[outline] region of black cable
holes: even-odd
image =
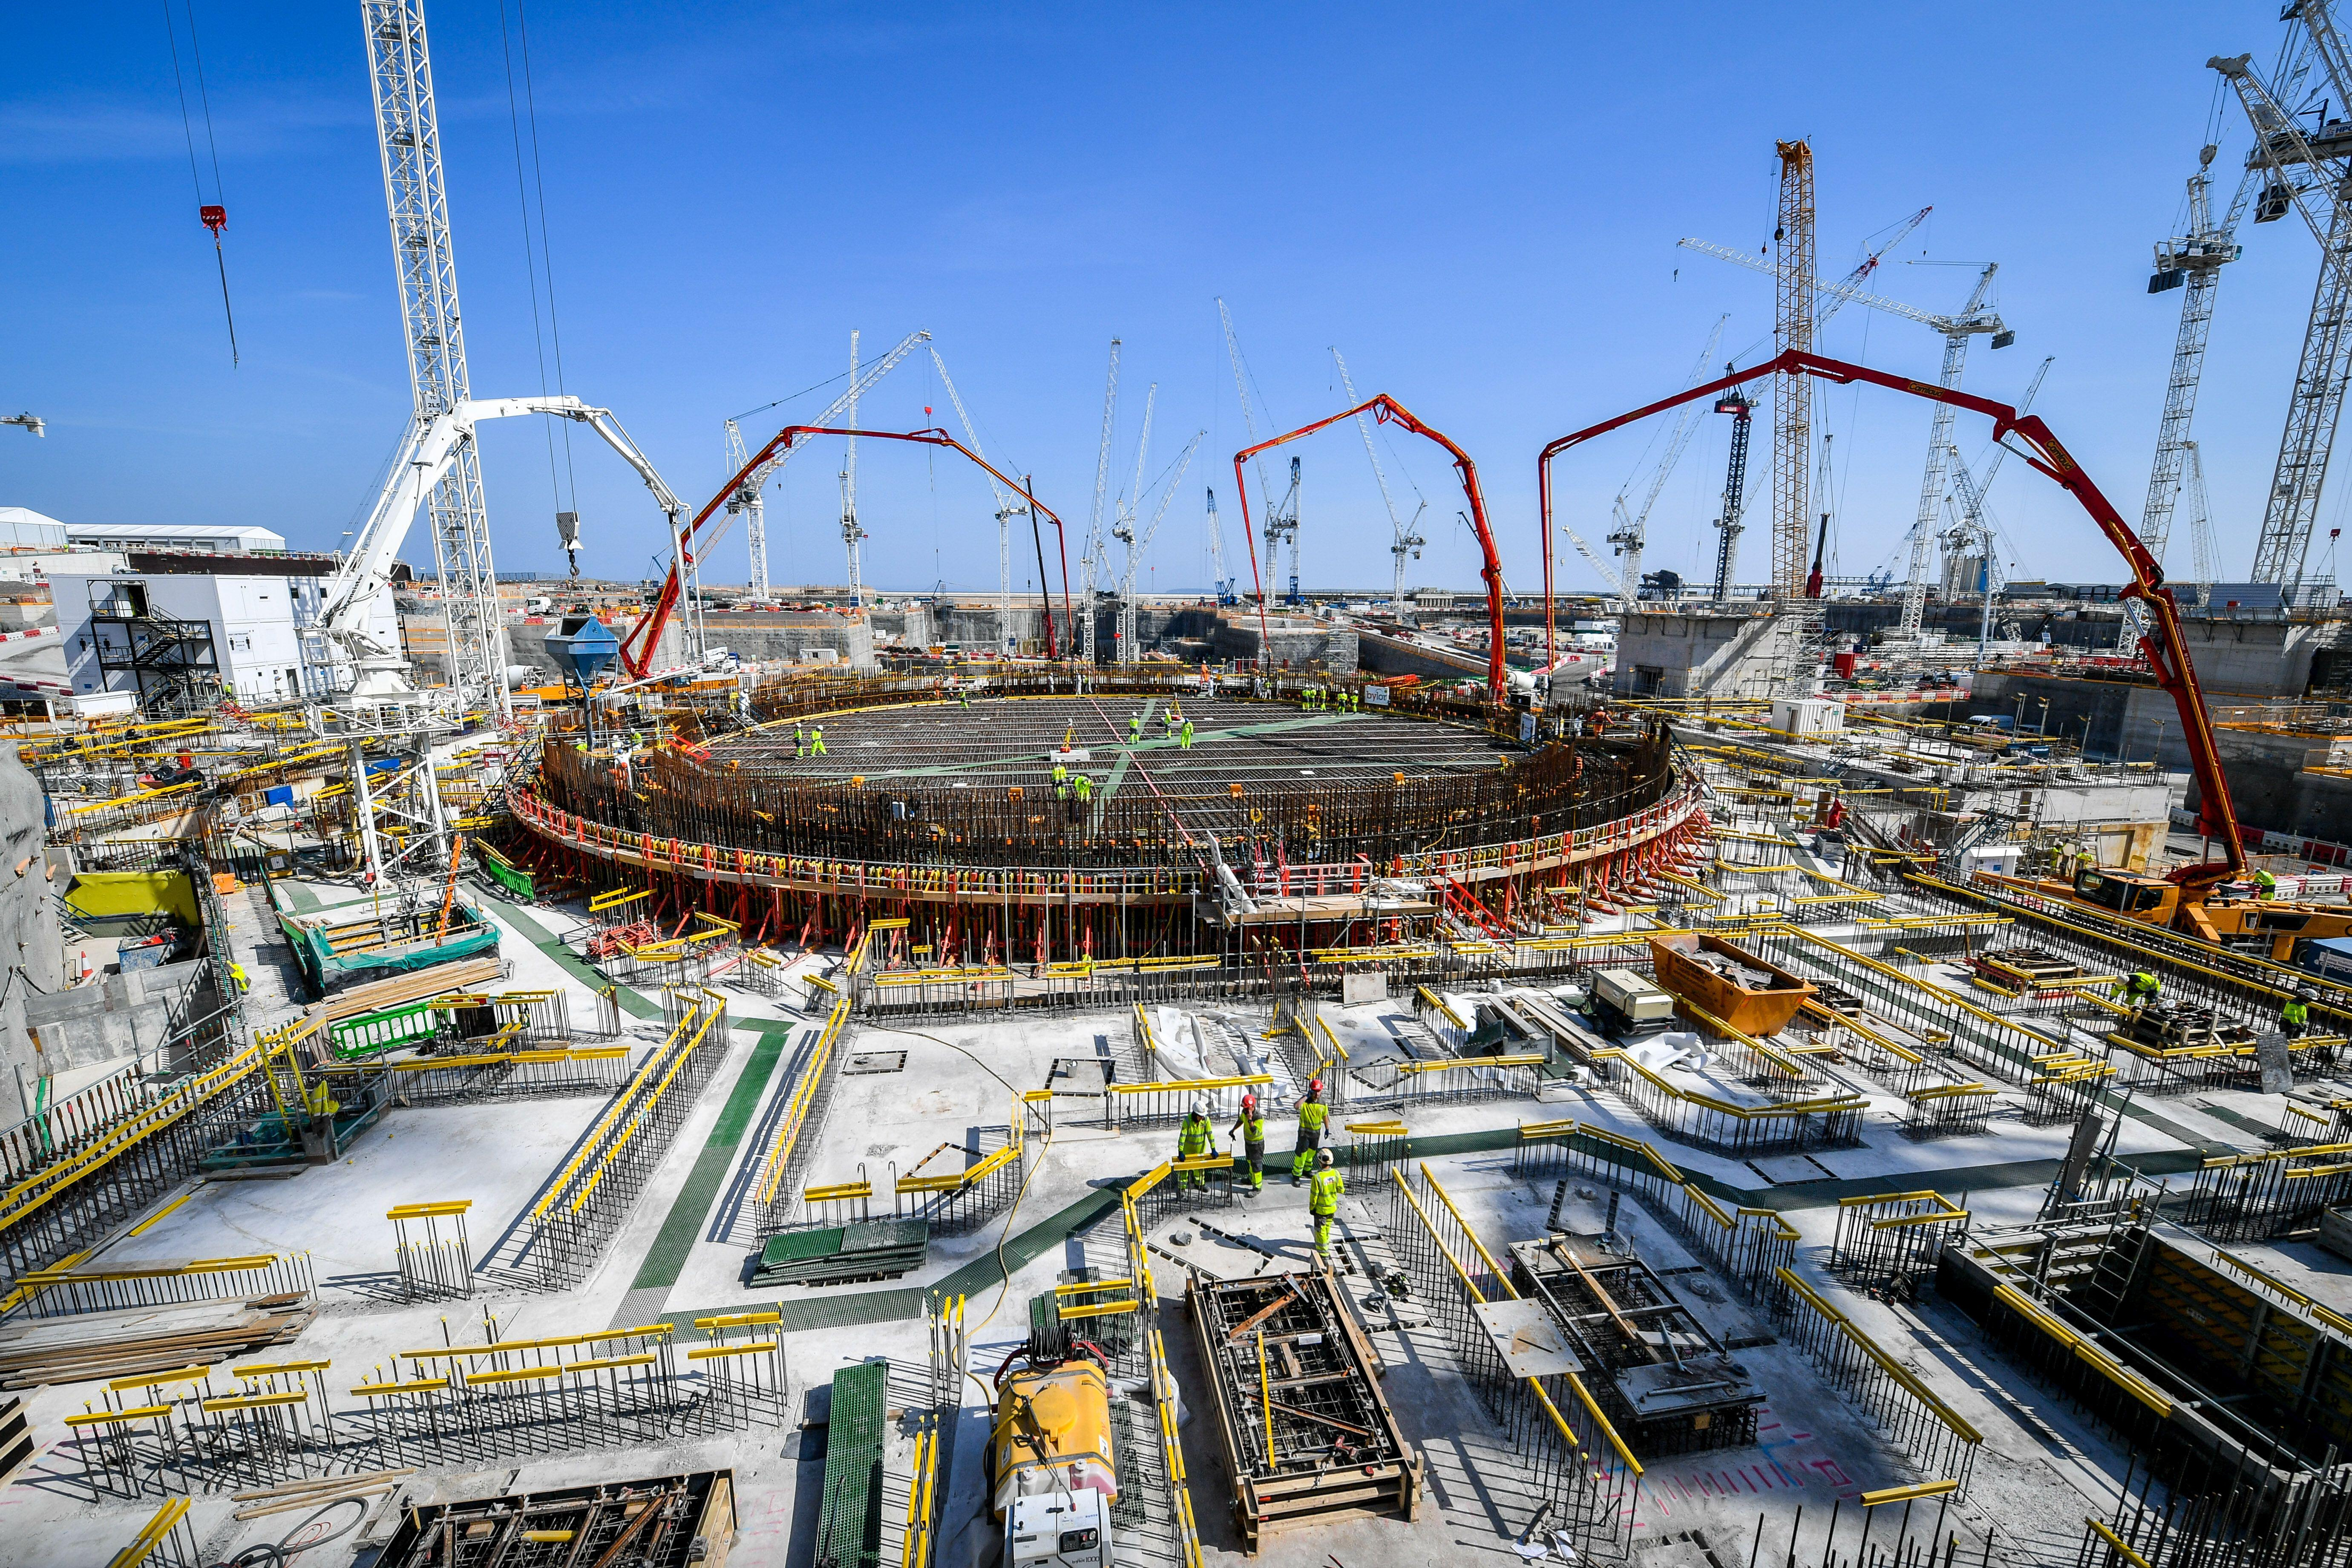
[[[533,257],[530,204],[523,163],[520,107],[516,94],[513,58],[505,0],[499,0],[502,53],[509,92],[510,132],[517,174],[519,209],[524,246],[527,280],[533,319],[534,342],[539,365],[541,395],[544,397],[548,393],[547,352],[539,300],[539,266]],[[551,490],[557,510],[562,510],[563,498],[556,460],[554,426],[542,419],[550,465]]]
[[[261,1542],[242,1551],[236,1557],[217,1562],[213,1568],[281,1568],[294,1557],[347,1535],[363,1522],[371,1510],[367,1498],[345,1497],[333,1500],[314,1511],[276,1542]],[[332,1532],[295,1546],[295,1539],[340,1505],[346,1503],[356,1504],[360,1511],[351,1521]]]

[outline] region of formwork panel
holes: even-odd
[[[1186,1296],[1234,1486],[1234,1520],[1246,1549],[1255,1553],[1269,1531],[1345,1517],[1394,1515],[1410,1521],[1417,1504],[1423,1460],[1404,1439],[1376,1379],[1374,1359],[1328,1271],[1217,1281],[1194,1275]]]

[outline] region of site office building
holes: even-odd
[[[331,555],[285,552],[281,537],[260,528],[74,529],[75,543],[93,548],[92,565],[121,559],[126,565],[102,574],[52,571],[49,577],[69,680],[76,693],[129,692],[145,704],[177,686],[213,689],[252,703],[323,693],[326,669],[306,664],[300,627],[315,625],[325,580],[336,567]],[[375,605],[369,629],[396,639],[397,630],[387,594]]]

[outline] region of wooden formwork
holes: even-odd
[[[1194,1274],[1187,1286],[1187,1300],[1234,1489],[1234,1517],[1246,1551],[1255,1553],[1269,1531],[1349,1517],[1394,1515],[1410,1521],[1416,1508],[1423,1463],[1400,1429],[1377,1381],[1378,1362],[1327,1266],[1310,1271],[1213,1281]]]

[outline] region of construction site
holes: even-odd
[[[572,395],[471,397],[422,0],[361,4],[415,409],[343,547],[308,552],[265,528],[88,528],[0,507],[16,596],[1,605],[0,930],[18,943],[0,1036],[18,1100],[0,1127],[0,1563],[145,1568],[1415,1568],[1471,1554],[1658,1568],[2352,1568],[2352,672],[2335,584],[2309,561],[2352,342],[2351,62],[2326,0],[2287,5],[2275,59],[2210,62],[2244,173],[2224,204],[2208,145],[2148,292],[2184,291],[2147,509],[2136,526],[2032,407],[1961,388],[1971,342],[2011,343],[1985,264],[1948,315],[1888,300],[1872,273],[1924,209],[1842,279],[1817,273],[1813,147],[1778,141],[1778,227],[1764,252],[1683,243],[1773,279],[1769,348],[1663,369],[1619,414],[1494,461],[1535,468],[1543,582],[1513,589],[1472,446],[1334,367],[1341,408],[1287,430],[1259,417],[1231,311],[1216,309],[1246,441],[1149,461],[1154,384],[1126,482],[1113,339],[1091,511],[992,460],[929,331],[906,335],[806,421],[727,420],[725,483],[681,498],[610,410]],[[2322,247],[2311,328],[2249,582],[2221,582],[2191,418],[2217,284],[2247,217],[2305,226]],[[582,576],[580,514],[557,514],[570,574],[520,582],[496,568],[476,426],[536,416],[620,459],[660,511],[667,555],[644,584]],[[1906,581],[1827,571],[1831,389],[1930,423]],[[929,566],[869,542],[856,500],[857,444],[952,470],[993,507],[996,594],[906,590]],[[1301,587],[1303,456],[1362,439],[1394,578],[1373,590]],[[2012,582],[1984,496],[2005,456],[2115,554],[2111,585]],[[764,506],[810,446],[840,458],[839,584],[772,582]],[[1711,583],[1643,564],[1649,517],[1703,417],[1727,438]],[[1446,468],[1478,585],[1410,587],[1424,540],[1390,482],[1397,436]],[[1144,559],[1196,457],[1226,485],[1238,559],[1207,503],[1208,593],[1150,592]],[[1648,422],[1654,448],[1597,549],[1555,504],[1580,447]],[[1818,353],[1821,326],[1845,304],[1926,325],[1944,341],[1940,382]],[[857,409],[902,362],[934,374],[954,428],[879,429]],[[1751,437],[1769,511],[1767,580],[1738,581]],[[703,582],[740,521],[751,580]],[[1609,585],[1570,593],[1554,534]],[[2177,503],[2194,569],[2162,565]]]

